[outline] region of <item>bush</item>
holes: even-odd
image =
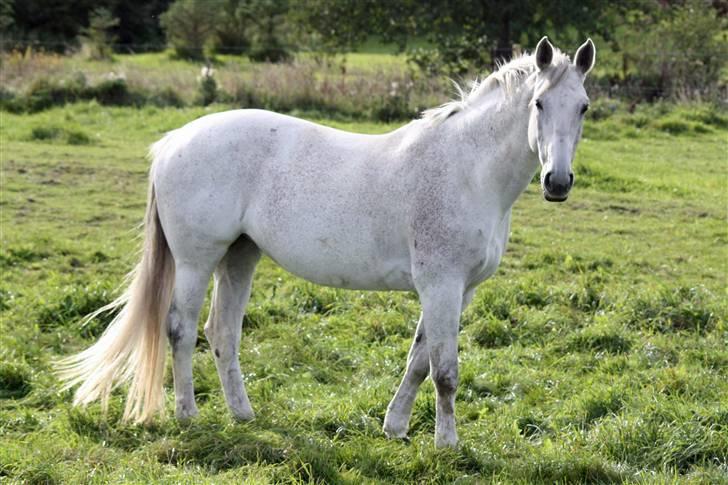
[[[115,36],[109,32],[113,28],[119,26],[119,19],[112,16],[111,12],[106,7],[97,7],[89,16],[89,26],[82,29],[81,41],[87,57],[96,60],[108,60],[112,59],[112,45],[115,40]]]
[[[184,101],[174,88],[169,87],[165,87],[160,90],[149,95],[148,100],[149,104],[160,107],[182,107],[185,105]]]
[[[164,30],[168,42],[174,50],[176,56],[184,59],[203,60],[206,45],[210,43],[219,19],[222,4],[220,0],[176,0],[160,18],[161,25]]]
[[[200,104],[207,106],[216,100],[218,92],[217,83],[214,77],[214,71],[211,67],[207,66],[202,69],[201,75],[198,79],[199,86],[198,89],[198,99]]]
[[[40,126],[32,128],[30,138],[31,140],[44,141],[59,138],[63,131],[58,127],[54,126]]]
[[[720,81],[720,72],[724,63],[719,60],[728,58],[728,45],[721,39],[722,21],[711,4],[700,0],[689,0],[685,4],[668,9],[655,9],[652,16],[634,11],[630,26],[618,35],[623,39],[625,64],[632,64],[634,71],[631,75],[638,83],[642,98],[650,100],[655,98],[696,99],[716,97]],[[652,51],[645,53],[645,46],[654,46]]]
[[[292,55],[285,47],[275,41],[270,40],[270,43],[260,44],[255,45],[251,50],[248,56],[252,62],[267,62],[276,63],[288,61],[291,59]]]
[[[70,80],[54,80],[42,78],[33,83],[29,89],[26,95],[24,110],[35,112],[82,99],[87,86],[84,78],[80,76]]]
[[[85,132],[77,130],[67,131],[66,142],[71,145],[87,145],[92,143],[92,139]]]
[[[118,106],[124,106],[137,104],[141,104],[139,97],[129,90],[126,80],[122,77],[112,76],[107,79],[99,83],[88,91],[87,96],[97,100],[99,104],[103,105]]]
[[[225,0],[223,7],[223,12],[215,30],[215,36],[214,47],[216,52],[228,54],[242,54],[248,51],[250,47],[250,40],[248,36],[247,28],[249,23],[245,4],[241,5],[239,0]]]
[[[408,82],[402,87],[399,82],[391,82],[391,88],[387,96],[382,96],[373,108],[372,118],[384,122],[390,122],[409,119],[417,114],[410,108],[409,101],[412,83]]]
[[[241,7],[243,13],[247,19],[250,26],[250,35],[252,47],[248,57],[255,62],[269,62],[276,63],[289,61],[292,57],[290,50],[286,47],[285,34],[288,28],[286,17],[288,10],[288,1],[251,0],[245,7]]]

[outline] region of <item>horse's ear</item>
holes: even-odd
[[[543,70],[551,65],[553,57],[553,47],[545,35],[537,44],[535,56],[536,64],[539,70]]]
[[[593,67],[595,62],[595,54],[596,52],[595,47],[590,37],[586,42],[579,47],[575,55],[574,64],[579,71],[585,76]]]

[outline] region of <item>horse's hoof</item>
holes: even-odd
[[[233,419],[238,422],[246,422],[253,421],[255,418],[255,414],[251,411],[249,412],[233,412]]]
[[[177,407],[175,414],[177,421],[181,423],[188,423],[199,415],[199,412],[196,406],[192,406],[190,407],[182,405]]]
[[[458,439],[456,435],[451,436],[435,436],[435,447],[438,449],[450,448],[453,449],[457,447]]]
[[[392,426],[392,425],[386,422],[383,428],[383,431],[387,438],[392,439],[401,439],[408,440],[407,433],[407,427]]]

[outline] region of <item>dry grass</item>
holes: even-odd
[[[384,120],[408,118],[420,110],[441,103],[447,96],[447,86],[444,80],[425,79],[418,76],[403,62],[393,63],[391,59],[373,63],[369,57],[365,63],[355,57],[347,62],[324,62],[312,56],[303,54],[290,63],[280,64],[259,63],[254,64],[238,57],[221,56],[213,66],[219,90],[218,100],[238,107],[261,107],[280,111],[311,110]],[[28,50],[24,52],[16,51],[0,55],[0,83],[4,89],[16,96],[27,95],[37,84],[48,81],[60,86],[82,80],[83,84],[93,86],[110,78],[124,78],[130,91],[150,94],[173,90],[185,104],[193,104],[198,100],[199,80],[202,65],[171,59],[164,54],[148,54],[132,56],[118,56],[114,61],[90,61],[79,56],[64,56]]]

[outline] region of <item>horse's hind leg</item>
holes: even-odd
[[[241,236],[229,249],[216,268],[214,275],[215,281],[211,309],[205,328],[205,334],[213,352],[216,365],[228,406],[235,417],[244,420],[252,419],[254,415],[243,383],[238,356],[244,310],[249,299],[255,266],[260,258],[260,252],[256,245],[246,236]]]
[[[175,286],[172,302],[167,320],[168,333],[173,355],[173,369],[177,419],[185,420],[195,416],[199,413],[195,403],[192,375],[192,356],[194,352],[197,335],[197,324],[200,308],[203,302],[212,269],[219,258],[218,251],[200,251],[195,262],[179,259],[175,259]]]

